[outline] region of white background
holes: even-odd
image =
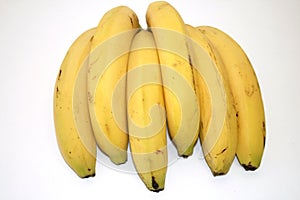
[[[119,172],[98,163],[96,177],[82,180],[65,164],[57,147],[53,121],[52,102],[55,80],[61,63],[70,45],[82,32],[97,25],[103,14],[114,6],[126,5],[132,8],[139,16],[141,25],[145,28],[145,12],[150,1],[142,0],[112,1],[96,0],[92,1],[84,0],[0,0],[0,133],[0,199],[128,199],[169,199],[173,198],[220,199],[299,199],[300,173],[300,144],[300,105],[300,80],[300,49],[300,1],[284,0],[253,0],[249,1],[231,0],[169,1],[180,13],[185,22],[195,26],[202,25],[209,25],[217,27],[231,35],[246,51],[255,69],[262,91],[266,114],[267,136],[265,153],[260,168],[254,172],[245,172],[235,160],[229,173],[222,177],[213,177],[200,154],[199,145],[195,150],[195,154],[187,160],[180,160],[169,167],[164,191],[157,193],[148,191],[137,175]]]

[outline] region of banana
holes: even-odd
[[[235,156],[237,144],[237,125],[235,115],[234,102],[230,87],[227,73],[224,70],[224,65],[221,58],[204,35],[192,26],[186,24],[186,28],[191,39],[189,43],[191,55],[191,61],[194,67],[194,79],[196,88],[196,92],[199,100],[200,108],[200,139],[205,158],[214,176],[226,174],[229,170]]]
[[[111,160],[114,164],[121,164],[126,162],[127,158],[128,135],[127,130],[126,103],[125,89],[126,83],[126,71],[128,59],[128,53],[130,49],[131,41],[137,30],[140,26],[136,14],[129,8],[124,6],[120,6],[110,10],[103,16],[98,25],[92,41],[91,52],[88,73],[88,98],[90,115],[96,141],[101,151],[105,153]]]
[[[258,168],[261,162],[265,144],[266,131],[265,122],[265,117],[263,103],[259,84],[253,68],[247,56],[241,47],[229,36],[220,30],[212,27],[205,26],[201,26],[196,28],[209,39],[222,58],[224,65],[224,70],[227,71],[235,102],[235,105],[237,112],[236,116],[238,125],[238,143],[236,155],[241,165],[247,170],[254,170]]]
[[[190,64],[190,57],[187,45],[185,25],[180,15],[171,5],[166,2],[155,2],[150,4],[147,10],[146,17],[147,23],[153,34],[158,51],[159,61],[161,65],[162,79],[164,87],[164,93],[167,119],[168,131],[171,138],[176,147],[179,156],[186,157],[192,155],[194,146],[198,138],[199,122],[199,109],[194,87],[192,66]]]
[[[131,152],[134,163],[140,177],[148,189],[152,191],[158,192],[164,189],[165,179],[168,164],[166,141],[166,119],[164,107],[164,102],[162,82],[159,62],[153,35],[148,31],[142,30],[134,37],[129,56],[127,78],[127,94],[128,116],[128,126]]]
[[[96,143],[94,138],[90,120],[89,118],[86,83],[86,74],[88,65],[88,61],[87,59],[90,51],[91,39],[95,32],[95,28],[87,31],[80,35],[70,48],[63,61],[55,84],[54,101],[54,120],[58,145],[62,155],[67,164],[76,172],[79,177],[84,178],[95,176],[96,150]]]

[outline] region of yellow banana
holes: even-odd
[[[167,122],[169,134],[177,149],[178,155],[185,157],[189,156],[193,153],[193,149],[198,137],[199,121],[199,110],[197,100],[194,89],[192,67],[189,62],[190,58],[187,45],[185,25],[180,15],[171,5],[166,2],[154,2],[149,5],[146,16],[148,26],[153,33],[158,51],[159,60],[161,65],[162,77],[164,87],[165,107],[166,105]]]
[[[238,135],[237,157],[241,165],[247,170],[254,170],[258,168],[260,164],[264,150],[266,130],[265,125],[265,118],[262,98],[258,81],[253,68],[247,56],[240,46],[229,36],[220,30],[212,27],[205,26],[201,26],[197,29],[208,38],[220,55],[224,63],[224,70],[227,71],[235,102],[235,106],[237,111]]]
[[[166,120],[165,115],[163,91],[160,68],[157,52],[152,33],[146,30],[142,30],[137,33],[133,40],[129,57],[127,77],[127,93],[128,115],[128,126],[131,152],[134,163],[140,177],[148,189],[152,191],[158,192],[164,189],[165,178],[167,169],[167,158],[166,135]]]
[[[203,34],[193,27],[189,25],[185,25],[190,37],[191,61],[194,67],[194,79],[196,88],[196,92],[199,100],[200,108],[200,139],[205,158],[214,176],[225,174],[229,171],[231,165],[234,159],[237,145],[237,125],[235,115],[236,115],[233,98],[230,87],[228,77],[224,69],[222,60],[210,43]]]
[[[134,36],[139,25],[138,19],[136,15],[130,8],[123,6],[119,6],[108,11],[102,18],[99,23],[93,38],[88,73],[88,88],[89,110],[95,137],[98,145],[101,151],[108,155],[112,162],[116,164],[120,164],[126,162],[127,158],[128,136],[127,131],[126,102],[125,90],[126,82],[126,71],[128,59],[128,54],[133,36]]]
[[[87,31],[80,35],[70,48],[63,61],[56,81],[54,97],[54,118],[57,140],[62,156],[69,166],[76,172],[78,176],[83,178],[95,176],[96,150],[96,143],[94,139],[93,133],[89,116],[88,108],[86,82],[86,76],[88,64],[88,56],[90,51],[91,39],[95,32],[95,28]]]

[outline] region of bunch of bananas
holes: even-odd
[[[164,189],[168,161],[167,128],[170,137],[177,150],[178,155],[185,158],[191,155],[199,137],[205,160],[214,176],[228,173],[235,156],[246,170],[256,170],[260,165],[265,143],[265,120],[263,104],[259,85],[254,71],[246,55],[239,45],[229,36],[216,28],[205,26],[193,27],[184,23],[176,9],[166,2],[159,1],[150,4],[146,14],[148,30],[141,29],[136,13],[126,6],[119,6],[108,11],[102,18],[97,27],[86,31],[72,44],[60,68],[56,82],[54,97],[54,117],[57,140],[62,156],[70,167],[82,178],[95,176],[96,146],[117,165],[127,162],[128,143],[134,164],[139,176],[149,190],[158,192]]]

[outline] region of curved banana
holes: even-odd
[[[133,37],[136,33],[136,29],[140,27],[137,16],[130,8],[123,6],[119,6],[108,11],[101,19],[93,38],[88,73],[88,88],[89,110],[95,137],[98,145],[101,151],[108,155],[112,162],[116,164],[121,164],[126,162],[127,158],[128,136],[127,131],[126,102],[125,90],[126,82],[126,71],[128,59],[128,54]]]
[[[229,170],[235,156],[237,144],[237,125],[235,115],[236,115],[233,98],[227,74],[223,69],[223,63],[221,58],[204,35],[192,26],[186,25],[186,28],[190,37],[191,57],[192,63],[194,67],[194,79],[196,87],[196,92],[199,100],[200,108],[200,139],[205,158],[214,176],[226,174]]]
[[[205,26],[201,26],[196,28],[205,35],[210,40],[214,47],[219,53],[224,63],[224,69],[227,71],[235,102],[235,106],[237,111],[238,135],[237,157],[241,165],[247,170],[254,170],[258,168],[260,164],[264,150],[266,130],[265,125],[265,116],[262,98],[258,81],[253,68],[247,56],[240,46],[229,36],[220,30],[212,27]]]
[[[185,25],[179,14],[171,5],[166,2],[154,2],[149,5],[146,16],[148,26],[153,33],[158,51],[159,60],[161,65],[162,77],[164,87],[165,107],[166,105],[167,122],[169,134],[177,149],[178,155],[184,157],[188,157],[193,153],[193,149],[198,137],[199,123],[199,110],[193,82],[193,74],[192,67],[190,63],[190,57],[187,45]]]
[[[86,84],[86,76],[88,64],[88,60],[87,59],[90,51],[91,39],[95,32],[95,28],[87,31],[80,35],[70,48],[66,55],[59,71],[55,86],[54,99],[54,118],[57,140],[61,154],[68,165],[76,172],[78,176],[83,178],[95,176],[96,150],[96,143],[94,139],[91,123],[89,117]]]
[[[128,126],[131,152],[134,163],[140,177],[148,189],[152,191],[158,192],[164,189],[165,178],[167,169],[167,156],[166,131],[166,120],[165,115],[163,91],[160,68],[157,52],[152,33],[146,30],[142,30],[134,37],[129,56],[127,78],[127,93],[128,115]]]

